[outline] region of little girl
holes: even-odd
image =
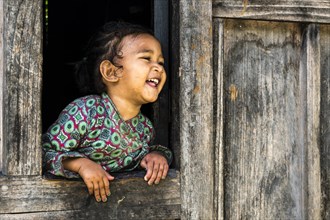
[[[149,185],[158,184],[160,180],[166,177],[172,158],[172,152],[167,148],[160,145],[151,145],[155,135],[151,121],[139,111],[143,104],[155,102],[166,81],[166,74],[164,68],[164,60],[159,42],[150,31],[140,26],[122,22],[111,22],[104,25],[101,30],[92,38],[85,58],[78,64],[77,73],[78,81],[84,92],[91,94],[77,99],[70,103],[60,114],[58,118],[49,128],[43,136],[43,160],[45,170],[51,174],[68,178],[76,178],[81,177],[84,181],[90,194],[94,194],[96,201],[106,202],[110,193],[109,182],[115,178],[108,173],[123,171],[130,171],[139,167],[147,170],[144,178]]]

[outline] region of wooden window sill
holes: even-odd
[[[21,177],[17,176],[13,177],[3,176],[0,177],[0,218],[5,217],[11,218],[21,217],[25,219],[46,218],[52,219],[63,218],[83,219],[89,216],[95,219],[102,219],[106,218],[113,219],[180,219],[180,175],[178,171],[174,170],[170,170],[167,178],[156,185],[148,186],[143,179],[144,172],[139,171],[117,175],[115,180],[111,182],[111,195],[106,203],[97,203],[93,196],[89,196],[85,185],[82,180],[52,179],[47,179],[40,176],[25,176]]]

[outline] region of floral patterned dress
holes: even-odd
[[[51,174],[68,178],[78,178],[79,174],[64,169],[62,162],[64,158],[76,158],[81,157],[88,158],[101,165],[106,171],[111,172],[129,171],[137,168],[145,155],[152,151],[156,151],[162,154],[170,164],[172,160],[172,152],[167,148],[161,145],[151,145],[154,138],[155,134],[151,121],[140,112],[137,116],[127,121],[123,120],[112,101],[105,92],[100,95],[91,95],[76,99],[67,106],[61,113],[56,121],[51,125],[46,133],[42,136],[43,160],[44,169]]]

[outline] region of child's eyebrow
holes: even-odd
[[[140,49],[142,50],[138,50],[137,53],[154,53],[154,51],[150,49]]]
[[[154,50],[150,49],[140,49],[142,50],[138,50],[137,53],[138,54],[145,53],[149,53],[154,54]],[[160,55],[159,58],[164,59],[163,55]]]

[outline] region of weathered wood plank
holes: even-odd
[[[45,211],[68,210],[80,209],[90,201],[92,201],[92,198],[88,196],[85,185],[79,181],[49,180],[45,180],[40,177],[26,177],[16,178],[0,177],[0,200],[1,204],[0,209],[0,213],[13,213],[36,212]]]
[[[93,197],[89,196],[85,184],[81,181],[55,180],[48,180],[37,177],[0,177],[0,218],[18,219],[23,216],[26,219],[54,219],[55,216],[61,219],[64,212],[70,215],[75,219],[104,219],[176,219],[180,218],[180,192],[179,173],[175,173],[175,177],[169,177],[158,185],[148,186],[146,182],[140,177],[125,178],[123,179],[119,178],[111,183],[111,195],[106,203],[97,203]]]
[[[0,219],[3,220],[41,220],[45,219],[62,220],[73,219],[78,220],[83,219],[87,219],[87,218],[80,217],[82,211],[78,210],[72,210],[74,211],[69,210],[71,211],[62,211],[46,212],[30,213],[10,214],[0,214]],[[92,217],[88,219],[94,219],[93,216]]]
[[[307,33],[299,24],[253,21],[226,20],[224,30],[224,107],[224,166],[225,198],[224,213],[225,219],[251,218],[256,219],[301,219],[312,216],[319,217],[319,211],[314,205],[320,195],[317,189],[319,183],[317,179],[318,168],[317,135],[318,113],[317,106],[307,106],[319,103],[319,91],[317,66],[317,42],[313,45],[314,40],[317,40],[317,30],[309,25]],[[312,183],[315,183],[316,190],[311,189]],[[317,198],[308,197],[309,193]],[[315,168],[315,175],[311,172]]]
[[[180,31],[180,66],[179,70],[180,84],[180,91],[178,95],[180,102],[180,130],[181,162],[180,166],[181,176],[181,199],[182,219],[213,219],[214,173],[213,121],[213,86],[212,51],[212,17],[211,13],[212,8],[212,4],[211,0],[182,0],[179,4],[179,21],[175,21],[179,25]]]
[[[223,20],[216,17],[213,21],[213,52],[214,84],[213,82],[214,90],[214,98],[215,102],[214,109],[214,122],[215,128],[214,128],[215,164],[215,180],[214,212],[216,219],[220,220],[224,219],[224,176],[223,169],[224,171],[223,157],[224,159],[223,152],[224,147],[223,138],[223,113],[224,109],[223,102],[224,95],[223,94],[223,58],[223,36],[224,32],[223,25]]]
[[[3,111],[4,115],[3,126],[3,147],[4,152],[3,173],[10,175],[41,175],[41,150],[40,146],[41,140],[41,106],[40,108],[41,92],[42,58],[42,0],[23,1],[19,0],[12,0],[10,1],[5,1],[3,18],[5,27],[4,34],[5,71],[4,78],[4,98]]]
[[[5,69],[4,68],[4,55],[3,34],[1,34],[0,37],[0,77],[0,105],[3,106],[3,78]],[[3,142],[2,138],[0,140],[0,174],[3,169]],[[2,137],[3,137],[3,118],[4,117],[0,117],[0,137]],[[3,30],[4,32],[3,20],[5,19],[0,19],[0,33],[4,33]],[[0,16],[4,15],[3,14],[3,1],[0,1]],[[2,116],[3,114],[3,107],[0,107],[0,115]]]
[[[175,219],[179,219],[179,212],[180,208],[178,205],[158,206],[151,205],[147,207],[142,206],[134,207],[117,207],[117,212],[109,212],[109,207],[102,204],[103,205],[98,205],[102,206],[95,209],[90,207],[85,207],[89,209],[79,210],[58,211],[48,212],[27,213],[11,214],[0,214],[0,219],[3,220],[61,220],[75,219],[73,220],[96,220],[111,219],[122,220],[135,219],[139,220],[146,219],[150,219],[159,220],[163,219],[168,220]]]
[[[309,219],[321,219],[321,184],[320,180],[321,176],[320,165],[320,145],[319,141],[320,135],[320,76],[320,46],[319,25],[311,24],[305,27],[304,31],[302,49],[302,57],[300,66],[301,78],[301,83],[300,87],[301,93],[300,99],[301,111],[305,113],[307,116],[299,118],[302,127],[304,127],[304,140],[303,150],[306,155],[303,161],[303,166],[306,171],[306,175],[303,177],[306,182],[306,190],[304,195],[306,199],[305,210],[305,216]]]
[[[330,23],[330,0],[274,0],[270,1],[258,0],[253,1],[245,0],[213,0],[213,17],[230,18],[243,18],[250,19],[267,20],[290,21],[307,22],[326,23]]]
[[[320,119],[321,127],[321,132],[320,139],[321,145],[320,150],[321,160],[321,173],[322,198],[322,219],[330,219],[330,110],[329,112],[330,106],[330,25],[321,25],[320,30],[321,60],[321,115]]]

